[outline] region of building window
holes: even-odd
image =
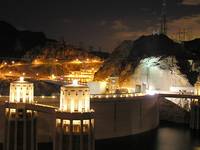
[[[83,120],[83,132],[85,132],[85,133],[89,131],[89,120]]]
[[[81,127],[80,128],[81,125],[81,121],[79,120],[73,120],[73,133],[80,133],[81,129],[80,131]]]
[[[56,119],[56,127],[60,127],[61,125],[61,119]]]
[[[63,120],[63,126],[64,132],[69,133],[70,131],[70,120]]]

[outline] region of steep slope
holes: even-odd
[[[129,55],[130,51],[130,50],[132,47],[132,41],[124,41],[116,48],[110,56],[105,62],[103,65],[95,75],[95,80],[101,80],[107,78],[108,76],[115,75],[120,75],[120,73],[123,69],[124,68],[124,64],[126,64],[125,60],[126,61]]]
[[[24,57],[27,58],[33,58],[31,59],[38,58],[46,59],[53,58],[62,59],[66,60],[77,59],[88,59],[86,58],[100,59],[100,57],[96,56],[96,55],[89,52],[85,50],[80,48],[73,45],[67,45],[64,43],[58,42],[53,43],[49,44],[42,48],[35,48],[27,52],[26,53]]]
[[[7,23],[2,21],[0,21],[0,52],[1,56],[7,56],[10,51],[12,51],[15,46],[16,39],[18,31],[14,27]]]
[[[182,76],[186,76],[190,83],[193,84],[196,80],[198,73],[191,70],[191,66],[188,61],[188,59],[192,59],[194,56],[192,52],[183,44],[180,44],[175,42],[166,36],[161,34],[162,35],[155,35],[143,36],[134,41],[124,42],[118,47],[114,50],[110,57],[103,65],[100,69],[95,75],[95,79],[98,80],[103,80],[109,76],[116,75],[120,77],[121,81],[123,81],[132,75],[138,66],[144,58],[155,57],[160,58],[160,60],[166,59],[166,61],[170,57],[174,57],[174,60],[177,61],[176,64],[177,69],[184,75]],[[158,67],[162,68],[163,64],[159,63],[159,62],[155,65],[161,65]]]
[[[32,48],[36,47],[40,47],[44,46],[47,41],[49,41],[44,34],[45,33],[40,32],[22,31],[16,29],[16,28],[9,24],[3,21],[0,21],[0,53],[1,57],[18,57],[22,56],[25,52]]]
[[[199,57],[197,56],[200,56],[200,39],[196,39],[189,41],[185,41],[183,42],[184,46],[188,51],[192,53],[191,57],[193,58],[191,59],[199,60]]]
[[[34,32],[26,30],[19,30],[14,27],[8,23],[3,21],[0,21],[0,54],[1,58],[4,57],[9,58],[13,57],[14,58],[19,58],[24,57],[24,54],[28,59],[33,58],[41,57],[44,58],[52,58],[69,59],[73,59],[76,57],[84,58],[91,57],[95,57],[103,59],[106,59],[109,55],[109,53],[96,51],[89,51],[73,45],[68,44],[67,45],[65,41],[58,41],[51,39],[47,38],[45,34],[42,32]]]
[[[189,123],[189,119],[190,115],[188,111],[183,108],[179,107],[178,105],[174,103],[169,100],[163,98],[161,99],[160,100],[160,107],[159,111],[160,115],[159,113],[160,117],[159,115],[161,121],[166,121],[178,123],[182,123],[187,124]]]

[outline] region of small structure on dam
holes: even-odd
[[[13,150],[17,149],[26,150],[28,145],[32,145],[30,150],[40,150],[44,146],[50,147],[55,150],[61,150],[65,149],[70,150],[76,149],[83,150],[94,150],[95,146],[95,140],[102,140],[114,138],[122,138],[127,136],[149,131],[159,126],[159,105],[157,96],[152,96],[148,95],[144,96],[140,96],[132,94],[97,95],[90,99],[90,91],[87,85],[81,85],[76,81],[70,85],[65,85],[61,87],[60,97],[50,99],[45,97],[34,97],[33,88],[33,84],[25,81],[21,77],[21,81],[13,82],[10,94],[10,98],[1,96],[0,99],[0,126],[2,130],[0,130],[0,150]]]
[[[1,105],[1,117],[2,119],[0,125],[2,126],[2,130],[0,134],[0,138],[3,146],[2,146],[4,150],[28,150],[26,149],[34,150],[38,150],[38,143],[42,142],[37,140],[40,139],[41,140],[41,135],[47,134],[48,136],[52,137],[53,148],[56,150],[95,150],[94,118],[94,111],[90,109],[90,92],[88,86],[78,84],[77,80],[72,84],[61,87],[60,108],[52,107],[48,105],[43,105],[35,103],[33,97],[34,94],[33,89],[33,84],[26,81],[21,77],[19,81],[16,81],[10,84],[10,98],[8,102],[6,100]],[[41,124],[45,124],[42,127],[46,126],[46,128],[51,127],[50,133],[42,133]],[[46,123],[43,119],[43,117],[48,120]]]
[[[60,102],[60,108],[56,113],[56,129],[55,146],[55,150],[93,150],[95,149],[94,126],[94,114],[93,110],[90,110],[90,98],[89,87],[87,86],[78,84],[78,81],[74,80],[72,84],[64,86],[61,87]]]
[[[24,77],[20,77],[19,81],[17,81],[10,83],[10,93],[9,102],[18,102],[29,103],[33,103],[34,93],[34,88],[33,83],[29,83],[31,82],[24,81]]]
[[[26,81],[25,82],[23,77],[20,77],[20,81],[16,81],[10,84],[10,97],[9,102],[5,104],[5,122],[4,149],[7,150],[26,150],[28,149],[33,150],[37,150],[36,136],[37,134],[36,126],[37,118],[37,111],[31,109],[27,104],[32,104],[33,102],[33,84]]]

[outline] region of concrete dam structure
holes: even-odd
[[[108,139],[112,138],[121,137],[132,135],[144,132],[149,131],[158,127],[159,123],[159,106],[158,95],[151,96],[150,95],[146,96],[129,97],[123,98],[91,98],[91,108],[95,110],[95,137],[96,140]],[[50,105],[55,107],[59,107],[59,98],[55,99],[47,98],[48,99],[37,97],[36,99],[38,104]],[[44,119],[51,124],[51,121],[48,121],[49,116]],[[45,130],[46,128],[45,124],[44,126]]]
[[[91,108],[95,110],[94,116],[95,122],[95,140],[109,139],[114,138],[123,137],[127,136],[141,133],[152,130],[158,127],[159,123],[159,103],[157,94],[153,96],[147,95],[149,96],[143,96],[120,98],[91,98]],[[38,115],[37,124],[38,122],[37,129],[38,130],[37,141],[39,143],[49,143],[53,142],[53,133],[50,131],[54,130],[54,124],[55,126],[53,115],[53,107],[59,107],[59,98],[51,99],[53,98],[47,98],[35,97],[37,104],[35,105],[39,108],[33,108],[37,110]],[[4,108],[2,105],[0,113],[0,119],[3,120]],[[2,144],[4,139],[3,136],[3,130],[0,130],[0,141]],[[46,109],[41,108],[44,105],[54,106]],[[0,101],[6,101],[7,97],[0,97]],[[1,124],[1,128],[3,129],[5,128],[3,124]]]
[[[91,107],[96,110],[95,111],[95,121],[96,125],[95,132],[95,139],[97,140],[113,138],[119,137],[123,137],[140,133],[148,131],[156,128],[159,124],[159,106],[158,97],[156,96],[140,96],[142,97],[123,98],[101,99],[92,99],[91,102]]]

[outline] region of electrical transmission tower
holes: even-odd
[[[161,17],[160,29],[160,33],[163,34],[167,35],[167,16],[166,13],[167,15],[166,11],[166,7],[167,3],[166,5],[166,0],[163,0],[162,4]]]

